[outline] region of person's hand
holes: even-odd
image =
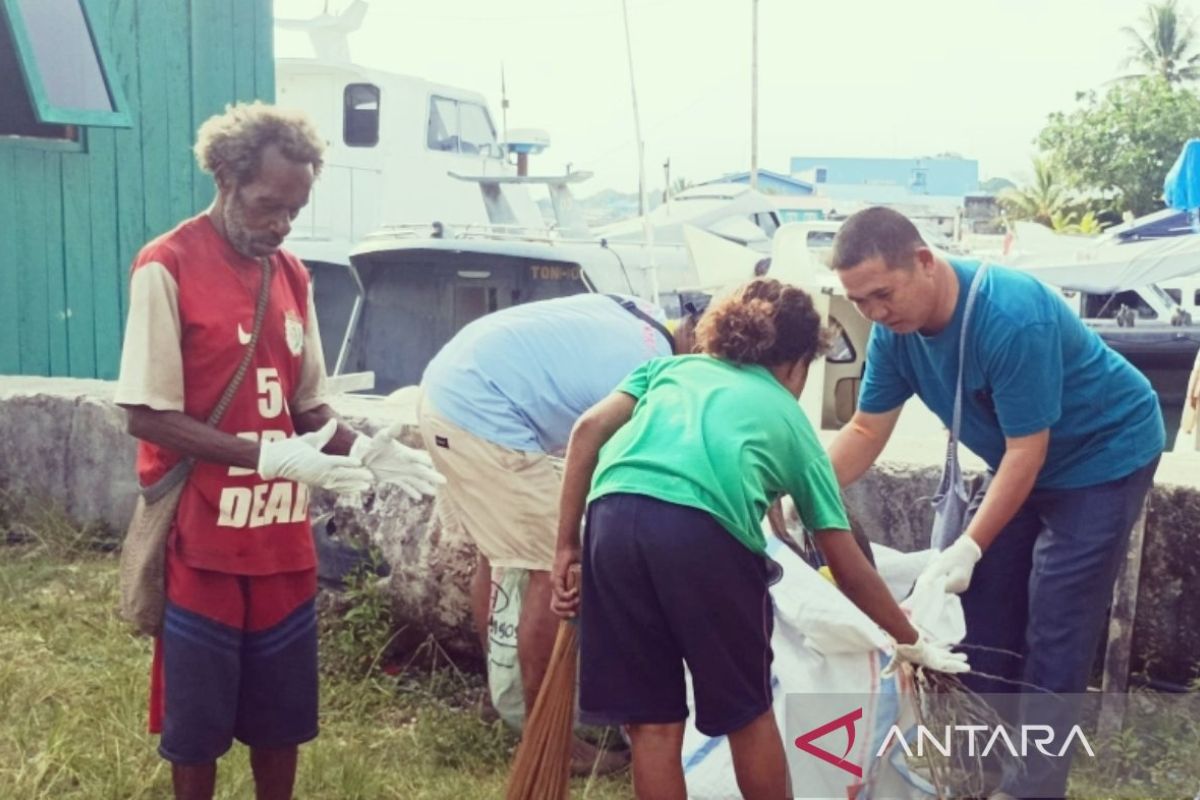
[[[433,495],[437,486],[445,483],[445,478],[435,470],[431,458],[427,452],[405,446],[395,438],[396,429],[391,428],[377,432],[373,437],[359,435],[352,446],[350,456],[359,458],[378,481],[395,484],[413,501],[420,501],[424,495]]]
[[[554,613],[565,619],[573,618],[577,615],[580,604],[580,592],[579,581],[581,570],[581,553],[579,548],[559,548],[556,553],[555,561],[551,574],[552,589],[551,608]]]
[[[276,441],[263,442],[260,447],[257,471],[264,478],[270,480],[279,478],[295,481],[340,493],[365,491],[371,485],[372,474],[357,458],[324,454],[321,450],[335,434],[338,422],[331,419],[317,431]]]
[[[952,651],[948,646],[931,640],[922,633],[913,644],[896,644],[894,657],[882,674],[886,676],[895,672],[901,663],[909,663],[915,666],[922,666],[938,672],[956,674],[968,672],[970,668],[966,654]]]
[[[982,550],[970,537],[964,534],[944,550],[934,555],[930,562],[918,577],[917,582],[918,587],[944,579],[945,591],[958,594],[966,590],[969,586],[975,565],[982,558]]]

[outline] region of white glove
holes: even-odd
[[[883,673],[886,676],[894,673],[902,662],[907,662],[917,666],[922,666],[935,671],[954,674],[968,672],[970,668],[966,654],[951,651],[948,646],[927,639],[923,634],[919,634],[917,641],[911,644],[895,644],[895,656]]]
[[[351,456],[359,458],[378,481],[395,484],[412,500],[419,501],[423,495],[432,495],[438,485],[445,483],[445,478],[435,470],[430,456],[424,451],[405,446],[394,437],[395,427],[377,432],[374,437],[359,435],[351,449]]]
[[[982,558],[982,550],[969,536],[963,535],[944,550],[936,554],[917,579],[917,587],[944,579],[945,591],[960,594],[968,588],[975,565]]]
[[[291,480],[341,493],[363,491],[370,487],[372,474],[357,458],[324,454],[321,450],[335,434],[338,422],[330,419],[319,431],[261,444],[257,472],[267,480],[279,478]]]

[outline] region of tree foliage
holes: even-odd
[[[1177,0],[1164,0],[1158,3],[1148,3],[1144,13],[1142,31],[1128,25],[1121,29],[1130,41],[1129,51],[1122,65],[1139,70],[1125,77],[1129,79],[1156,76],[1171,84],[1200,79],[1200,52],[1195,51],[1196,39],[1193,19],[1180,11]]]
[[[1200,133],[1200,98],[1186,89],[1173,86],[1161,78],[1154,77],[1114,85],[1102,96],[1093,91],[1077,95],[1083,106],[1073,111],[1053,113],[1036,141],[1039,147],[1061,171],[1068,187],[1091,199],[1102,198],[1116,211],[1130,210],[1137,216],[1161,207],[1162,180],[1187,139]]]
[[[1063,218],[1071,201],[1065,184],[1058,169],[1046,158],[1038,157],[1033,160],[1034,174],[1034,183],[1024,186],[1007,189],[1000,194],[999,201],[1008,216],[1014,219],[1031,220],[1051,227],[1055,218]]]
[[[1087,211],[1081,215],[1076,212],[1058,212],[1051,218],[1050,227],[1055,231],[1061,233],[1084,235],[1094,235],[1099,233],[1103,230],[1103,226],[1094,211]]]

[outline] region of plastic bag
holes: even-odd
[[[519,660],[517,656],[517,633],[523,595],[528,582],[528,570],[510,569],[496,569],[493,581],[491,611],[489,617],[489,638],[487,672],[489,692],[494,707],[506,724],[518,730],[522,729],[524,718],[524,699]]]

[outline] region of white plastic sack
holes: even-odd
[[[908,710],[911,688],[901,674],[885,678],[881,675],[891,656],[890,639],[834,586],[775,538],[770,536],[768,554],[783,567],[783,577],[771,590],[775,607],[774,654],[772,685],[775,712],[787,747],[795,746],[788,738],[785,717],[786,695],[794,693],[848,694],[873,696],[855,727],[859,733],[847,758],[859,764],[876,765],[859,781],[846,773],[825,768],[814,758],[811,771],[791,775],[795,786],[803,785],[803,797],[856,798],[930,798],[929,785],[909,773],[900,758],[878,760],[873,757],[895,723],[906,729],[914,722]],[[693,728],[694,713],[690,716],[683,743],[683,762],[689,797],[695,800],[734,800],[740,798],[726,737],[710,738]],[[958,641],[962,635],[962,611],[957,596],[925,597],[920,608],[910,610],[916,623],[942,641]],[[877,567],[897,599],[907,594],[932,551],[905,554],[875,544]]]

